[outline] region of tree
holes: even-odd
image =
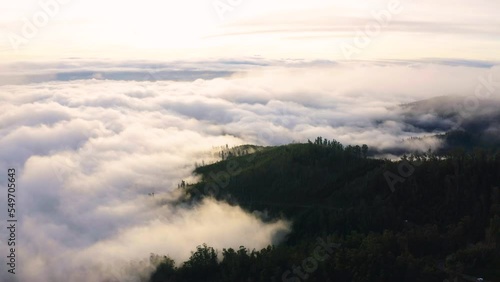
[[[193,252],[189,260],[184,263],[180,270],[182,276],[180,281],[217,281],[218,269],[217,253],[212,247],[208,247],[205,243],[201,246],[198,246],[196,252]]]
[[[354,146],[354,154],[356,158],[361,158],[361,153],[362,151],[360,146],[359,145],[355,145],[357,146]]]
[[[368,146],[365,144],[363,144],[361,148],[363,156],[363,158],[367,159],[365,158],[367,158]]]
[[[165,256],[161,257],[157,255],[153,254],[151,254],[150,259],[150,261],[153,266],[157,266],[156,270],[152,275],[150,279],[151,282],[157,282],[170,281],[171,278],[175,275],[176,271],[175,265],[175,261],[169,257]]]

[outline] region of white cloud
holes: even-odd
[[[426,143],[400,142],[402,138],[431,134],[407,124],[401,104],[441,95],[473,96],[479,77],[492,73],[497,81],[498,69],[416,63],[372,63],[350,64],[263,61],[269,65],[242,69],[240,65],[227,69],[238,73],[231,76],[224,75],[214,79],[141,81],[123,80],[89,80],[49,81],[20,85],[7,84],[0,86],[2,101],[0,116],[0,172],[11,166],[19,170],[19,237],[20,251],[19,278],[28,281],[89,281],[90,274],[97,281],[113,277],[123,280],[148,270],[146,262],[140,262],[152,252],[172,255],[180,264],[198,244],[206,243],[217,248],[246,246],[252,248],[262,248],[288,228],[286,222],[265,223],[235,206],[207,201],[195,208],[171,205],[178,195],[177,184],[180,180],[197,181],[191,174],[195,161],[212,161],[214,157],[209,152],[213,146],[253,143],[268,145],[312,139],[319,135],[336,139],[345,144],[366,144],[379,149],[397,148],[424,149],[441,145],[437,140],[427,138]],[[203,65],[207,69],[220,69],[232,64],[216,63]],[[432,122],[435,116],[421,116],[423,122]],[[65,67],[55,68],[48,73],[62,73]],[[132,262],[134,271],[125,270]]]

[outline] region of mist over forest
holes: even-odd
[[[329,169],[309,173],[292,168],[293,160],[283,159],[284,164],[269,164],[257,154],[254,161],[258,169],[271,170],[281,167],[280,178],[294,171],[312,179],[302,183],[302,192],[287,191],[284,183],[267,188],[276,198],[262,198],[263,205],[238,204],[241,199],[209,197],[199,202],[185,201],[186,191],[178,188],[181,180],[190,185],[204,181],[203,166],[221,162],[220,147],[234,148],[245,143],[272,151],[282,145],[305,143],[321,135],[335,140],[346,147],[367,144],[366,158],[374,163],[364,168],[353,168],[354,175],[345,175],[352,182],[384,159],[398,160],[405,154],[433,152],[445,156],[459,146],[472,153],[474,146],[494,151],[498,146],[498,100],[495,95],[476,97],[478,104],[472,111],[466,100],[473,96],[480,76],[498,75],[498,68],[451,66],[446,64],[382,63],[364,64],[363,70],[355,63],[266,61],[250,59],[244,62],[205,62],[206,71],[217,77],[192,79],[188,62],[180,80],[143,79],[145,73],[151,77],[163,71],[156,65],[135,79],[111,78],[113,73],[126,73],[132,68],[145,68],[145,63],[125,65],[117,70],[105,65],[95,66],[85,61],[75,68],[92,69],[93,79],[75,74],[64,65],[39,65],[37,73],[48,70],[43,82],[24,71],[23,84],[6,84],[0,87],[3,99],[1,119],[0,160],[1,167],[17,166],[22,187],[19,191],[24,207],[20,210],[23,246],[19,260],[23,264],[22,280],[57,281],[70,277],[72,281],[143,279],[154,273],[156,265],[150,262],[150,254],[166,255],[181,265],[199,245],[205,244],[220,251],[225,248],[259,250],[271,245],[291,244],[293,236],[304,227],[297,227],[296,216],[309,210],[300,206],[317,205],[313,197],[308,203],[297,202],[297,207],[273,210],[283,197],[306,199],[307,190],[316,187],[319,178],[328,196]],[[314,171],[318,162],[326,161],[321,154],[301,152],[299,157],[312,161]],[[306,228],[316,234],[336,235],[340,227],[334,224],[325,231],[321,228]],[[245,198],[267,185],[258,183],[242,192]],[[389,191],[382,175],[378,175],[379,189]],[[336,172],[336,156],[329,157],[330,169]],[[431,76],[436,71],[454,74],[444,78]],[[360,200],[347,197],[346,203],[358,204]],[[219,74],[220,69],[225,69],[233,74]],[[273,217],[261,217],[273,211]],[[237,185],[232,178],[228,186]]]
[[[123,282],[378,281],[500,281],[500,203],[499,197],[500,178],[500,29],[500,2],[485,0],[374,0],[370,1],[308,0],[188,0],[184,1],[134,0],[21,0],[0,2],[0,191],[0,282]]]

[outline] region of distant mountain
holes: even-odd
[[[499,126],[500,118],[500,100],[496,99],[481,99],[473,97],[453,96],[441,96],[437,97],[401,105],[404,121],[407,123],[430,132],[438,130],[445,131],[456,129],[462,129],[473,134],[491,133],[500,134]]]
[[[409,132],[416,132],[414,137],[403,140],[402,146],[380,150],[371,150],[375,154],[390,154],[398,156],[418,149],[408,149],[417,147],[421,151],[426,151],[430,148],[437,153],[445,154],[458,148],[470,151],[476,148],[500,148],[500,99],[480,99],[473,96],[469,97],[459,96],[442,96],[433,98],[400,105],[398,109],[401,115],[397,122],[407,125]],[[428,133],[422,138],[422,133]]]

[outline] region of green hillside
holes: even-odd
[[[367,146],[343,146],[334,140],[318,138],[314,142],[262,148],[250,153],[231,154],[215,164],[199,167],[193,172],[202,178],[199,183],[182,187],[186,195],[184,200],[195,204],[204,197],[211,197],[237,205],[251,212],[261,211],[265,220],[271,221],[280,218],[287,218],[293,222],[292,231],[282,244],[259,250],[248,250],[243,247],[238,250],[215,250],[207,246],[199,246],[187,262],[176,264],[167,258],[152,276],[151,281],[439,281],[483,276],[488,281],[499,281],[500,273],[500,151],[476,149],[473,154],[458,150],[445,156],[426,154],[413,154],[397,162],[370,158]],[[327,244],[325,256],[313,257],[320,241]]]

